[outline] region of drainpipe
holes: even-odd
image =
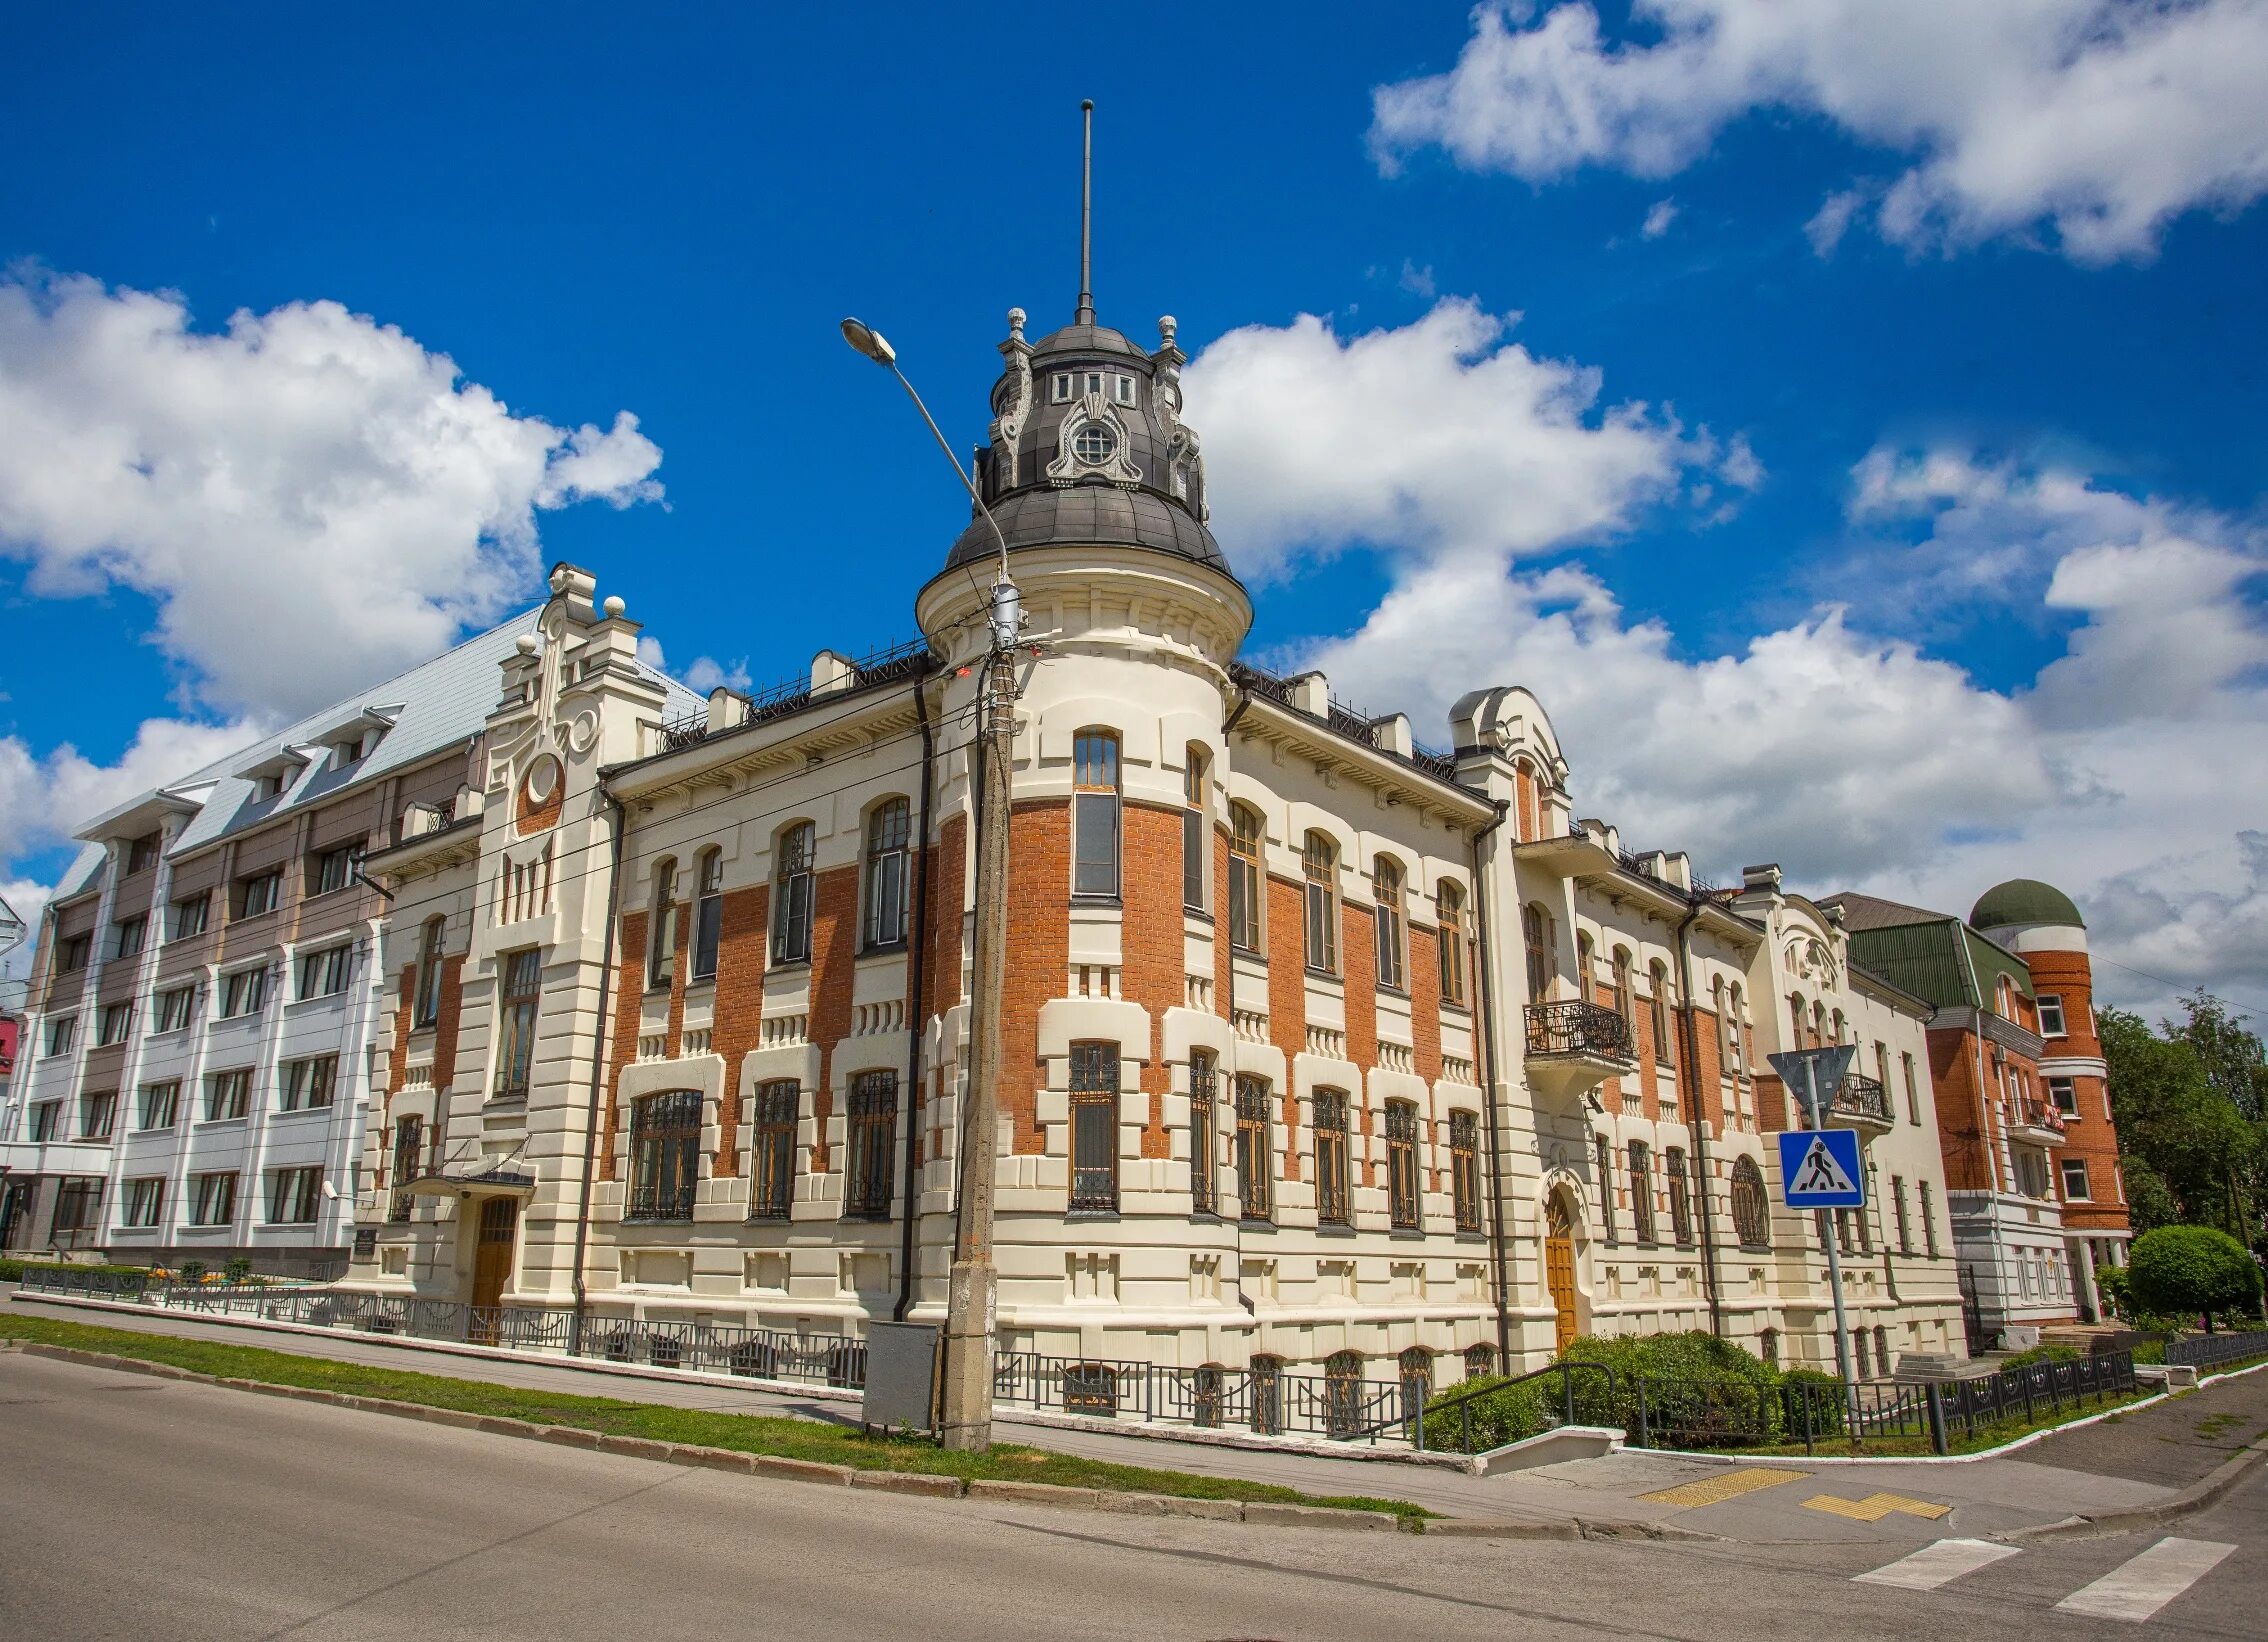
[[[1493,947],[1489,935],[1487,880],[1481,861],[1482,843],[1504,823],[1511,809],[1509,800],[1497,799],[1494,817],[1472,835],[1471,846],[1475,899],[1479,1027],[1477,1047],[1489,1145],[1490,1230],[1499,1368],[1510,1371],[1509,1271],[1501,1178],[1501,1148],[1494,1039],[1496,1020],[1491,980]]]
[[[585,1269],[599,1130],[599,1117],[609,1036],[609,1012],[614,969],[626,820],[625,809],[618,795],[607,794],[613,821],[609,891],[588,1101],[586,1137],[572,1273],[573,1305],[569,1350],[571,1356],[580,1354],[587,1304]]]
[[[1676,929],[1681,1022],[1680,1031],[1684,1049],[1678,1080],[1690,1094],[1684,1105],[1692,1118],[1690,1126],[1694,1143],[1699,1229],[1703,1261],[1703,1275],[1713,1336],[1722,1338],[1724,1333],[1720,1282],[1710,1209],[1711,1173],[1707,1142],[1707,1117],[1702,1108],[1690,962],[1690,931],[1705,904],[1696,897]]]
[[[903,1322],[913,1304],[917,1234],[917,1164],[920,1131],[914,1117],[921,1085],[923,1036],[925,1031],[926,963],[929,934],[929,903],[930,823],[934,784],[934,733],[926,702],[926,675],[915,683],[913,694],[922,749],[921,773],[910,963],[909,1041],[907,1055],[907,1127],[903,1162],[905,1214],[901,1250],[901,1278],[892,1320]]]

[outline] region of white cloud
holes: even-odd
[[[0,280],[0,551],[30,562],[32,591],[55,597],[127,586],[155,601],[158,645],[183,668],[190,697],[225,713],[292,714],[439,652],[465,627],[501,616],[538,570],[537,512],[592,498],[621,506],[658,497],[659,450],[624,412],[608,427],[563,428],[520,414],[402,332],[330,302],[295,302],[261,315],[239,310],[221,331],[197,331],[180,296],[107,289],[97,280],[21,269]]]
[[[1405,292],[1431,302],[1437,294],[1437,286],[1433,268],[1429,265],[1422,267],[1417,266],[1409,259],[1405,258],[1398,281],[1399,287]]]
[[[1411,149],[1439,144],[1461,164],[1546,181],[1591,164],[1662,178],[1695,162],[1728,124],[1757,109],[1818,115],[1854,139],[1910,160],[1872,208],[1880,232],[1906,247],[1948,249],[2048,227],[2065,254],[2088,263],[2149,254],[2165,222],[2192,209],[2237,210],[2268,190],[2268,4],[2261,0],[1904,0],[1636,0],[1637,39],[1609,41],[1589,0],[1566,0],[1540,12],[1525,0],[1487,0],[1453,71],[1380,87],[1374,95],[1373,145],[1389,170]],[[1837,193],[1811,222],[1814,248],[1829,250],[1865,202],[1857,193]]]
[[[1680,212],[1674,200],[1665,198],[1651,206],[1644,217],[1641,227],[1641,238],[1652,240],[1665,236]]]
[[[680,673],[673,673],[691,690],[705,696],[720,686],[746,693],[752,681],[745,656],[723,664],[705,654],[698,657]],[[671,673],[660,640],[649,635],[639,637],[637,651],[640,660],[658,671]]]
[[[40,757],[18,736],[0,737],[0,863],[60,844],[90,819],[142,792],[178,780],[269,734],[272,725],[260,720],[213,721],[154,719],[143,722],[118,760],[104,765],[88,758],[68,742]],[[19,914],[26,909],[10,895]]]
[[[1805,227],[1805,233],[1816,255],[1825,258],[1831,255],[1841,241],[1856,215],[1867,201],[1863,190],[1854,188],[1830,193]]]

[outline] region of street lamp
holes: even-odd
[[[939,1420],[940,1438],[948,1448],[980,1452],[989,1448],[992,1417],[997,1274],[993,1259],[993,1206],[1004,977],[1015,684],[1013,654],[1020,632],[1019,595],[1010,577],[1006,541],[982,496],[895,359],[895,351],[879,333],[855,318],[844,319],[840,330],[851,348],[895,374],[994,534],[999,551],[998,579],[991,594],[989,653],[980,684],[984,706],[975,777],[978,841],[970,1052],[961,1141],[955,1249],[949,1282]]]

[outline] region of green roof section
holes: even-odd
[[[2084,922],[2074,902],[2064,893],[2045,882],[2029,879],[2012,879],[1990,889],[1976,902],[1968,921],[1973,928],[1986,929],[2023,925],[2061,925],[2084,928]]]
[[[2034,995],[2030,973],[2023,960],[1951,917],[1932,917],[1924,921],[1851,930],[1848,937],[1851,962],[1940,1008],[1959,1007],[1991,1009],[2004,974],[2025,997]]]

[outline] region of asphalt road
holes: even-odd
[[[1648,1639],[2133,1637],[2138,1624],[2057,1607],[2090,1590],[2094,1609],[2130,1610],[2165,1597],[2147,1628],[2201,1638],[2268,1637],[2268,1484],[2256,1477],[2221,1507],[2163,1533],[2022,1550],[1922,1590],[1944,1567],[1904,1572],[1905,1586],[1853,1582],[1912,1551],[1908,1545],[1761,1546],[1480,1541],[1141,1519],[967,1501],[939,1502],[738,1477],[8,1353],[0,1360],[0,1636],[196,1638],[810,1636],[1249,1638],[1643,1637]]]

